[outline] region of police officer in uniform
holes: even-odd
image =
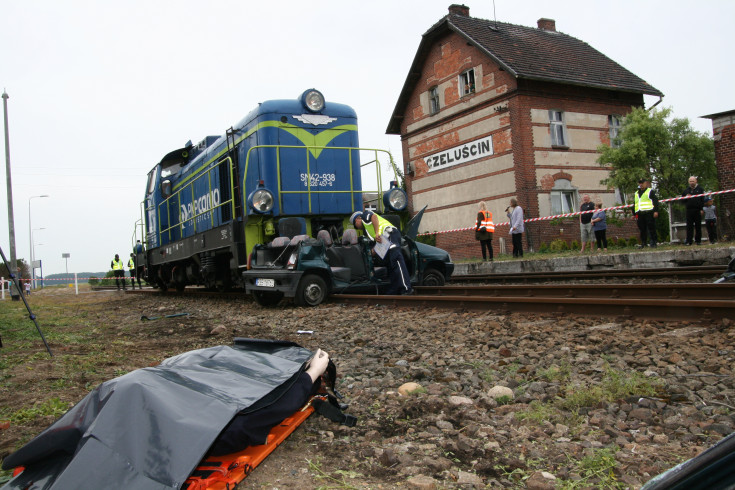
[[[387,252],[390,281],[390,285],[385,294],[395,295],[400,294],[412,294],[413,290],[410,281],[410,276],[401,249],[401,236],[400,231],[384,218],[371,211],[366,210],[353,213],[349,220],[356,230],[362,230],[371,241],[381,243],[387,239],[391,242]]]
[[[111,263],[111,267],[113,271],[117,288],[119,291],[122,282],[122,289],[124,290],[126,289],[125,285],[124,270],[124,266],[117,253],[115,255],[114,259]]]
[[[650,246],[654,249],[657,245],[657,237],[655,225],[655,220],[658,216],[658,200],[653,189],[650,188],[650,182],[648,178],[641,178],[639,181],[639,188],[635,195],[635,201],[634,210],[636,214],[638,227],[640,232],[641,248],[648,246],[650,237]]]
[[[131,286],[134,291],[135,287],[136,268],[135,259],[135,255],[131,252],[130,257],[128,263],[128,268],[131,280]],[[140,287],[140,282],[139,284],[139,289]]]

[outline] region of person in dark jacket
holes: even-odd
[[[691,246],[694,241],[697,245],[701,245],[702,232],[701,227],[701,217],[703,213],[703,209],[704,203],[703,199],[704,189],[698,185],[698,180],[694,175],[688,178],[688,187],[682,192],[682,197],[691,196],[699,196],[689,198],[684,200],[686,207],[686,238],[685,245]]]
[[[250,446],[265,444],[270,430],[305,405],[309,398],[316,393],[319,387],[318,382],[319,378],[327,369],[329,362],[329,355],[319,348],[304,370],[300,373],[298,378],[283,394],[278,400],[270,405],[251,412],[238,414],[234,418],[218,437],[208,452],[208,456],[219,456],[241,451]]]
[[[487,261],[489,255],[489,261],[493,262],[493,255],[492,240],[494,233],[494,226],[492,213],[486,210],[486,202],[482,201],[479,204],[479,210],[476,218],[475,231],[476,231],[475,236],[478,241],[480,241],[482,252],[483,261]]]

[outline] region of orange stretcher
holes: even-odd
[[[181,490],[232,490],[242,481],[305,420],[313,413],[312,398],[302,409],[284,420],[270,431],[266,444],[248,447],[242,451],[226,455],[206,458],[200,462],[198,466],[187,479]]]

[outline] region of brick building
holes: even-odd
[[[607,176],[608,170],[596,163],[598,145],[610,142],[624,116],[635,106],[644,106],[643,94],[663,96],[658,90],[584,42],[556,31],[555,20],[540,19],[534,28],[470,17],[467,6],[451,5],[448,14],[424,33],[386,131],[401,136],[404,168],[411,205],[415,211],[428,204],[420,232],[452,230],[473,225],[479,201],[485,200],[496,222],[507,222],[505,211],[511,197],[516,197],[528,217],[549,216],[577,210],[585,192],[611,206],[621,199],[599,182]],[[538,222],[527,225],[526,247],[537,249],[541,242],[559,238],[579,241],[578,222],[572,220],[562,223]],[[477,257],[480,251],[471,230],[437,235],[437,244],[459,258]],[[495,237],[508,237],[508,227],[496,229]],[[632,227],[626,236],[636,235]]]
[[[716,164],[720,189],[725,190],[735,188],[735,110],[703,116],[712,120]],[[723,238],[732,239],[735,235],[735,196],[731,193],[725,193],[719,198],[718,215],[718,234]]]

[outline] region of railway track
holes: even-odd
[[[509,274],[478,274],[456,275],[452,276],[451,283],[518,283],[561,281],[567,281],[583,279],[618,279],[631,278],[650,279],[667,278],[671,280],[714,279],[727,270],[727,265],[710,265],[706,266],[693,266],[669,268],[649,268],[616,270],[612,269],[565,271],[541,272],[524,272]]]
[[[664,320],[711,321],[735,317],[735,284],[670,283],[666,284],[647,285],[635,284],[535,286],[447,286],[439,288],[416,287],[416,295],[407,296],[341,295],[333,295],[330,301],[348,304],[381,304],[393,306],[484,311],[494,311],[500,314],[514,313],[569,314],[589,316],[607,316]]]

